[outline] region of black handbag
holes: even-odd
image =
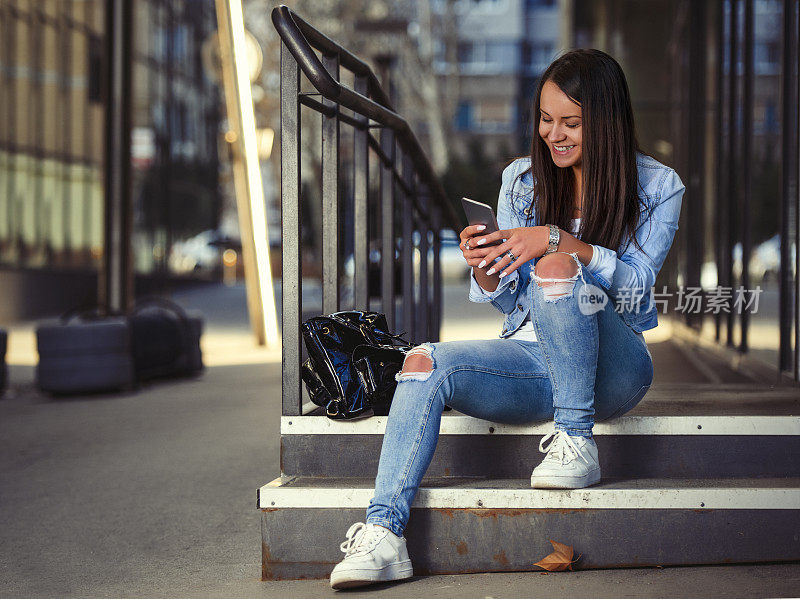
[[[385,315],[376,312],[358,311],[345,311],[308,319],[300,327],[309,358],[302,366],[301,375],[312,402],[324,408],[328,417],[334,419],[349,419],[371,415],[387,415],[396,385],[395,375],[402,367],[405,354],[414,345],[389,331]]]
[[[200,347],[203,325],[202,315],[185,312],[182,307],[168,299],[154,296],[141,299],[129,314],[128,318],[131,334],[131,348],[137,378],[141,381],[155,378],[192,376],[203,370],[202,353]]]

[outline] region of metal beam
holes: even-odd
[[[441,214],[438,206],[432,205],[430,206],[433,235],[433,278],[432,282],[433,290],[430,329],[428,337],[431,342],[436,342],[440,340],[440,335],[442,315],[442,288],[441,257]]]
[[[364,129],[355,129],[353,133],[354,205],[354,279],[353,283],[354,295],[354,304],[357,309],[369,309],[369,303],[369,225],[368,213],[369,199],[369,152],[368,131]],[[366,96],[368,92],[368,82],[366,76],[355,76],[354,88],[356,92]]]
[[[686,284],[691,287],[700,287],[701,266],[704,262],[705,190],[705,133],[706,115],[705,111],[706,89],[706,12],[707,4],[703,2],[692,2],[689,7],[690,13],[689,21],[688,94],[688,108],[686,118],[688,141],[686,153],[688,174],[687,195],[690,201],[686,204],[688,215],[686,222],[688,231],[687,238]],[[689,313],[686,322],[691,326],[699,326],[703,316]]]
[[[715,175],[714,222],[714,237],[715,263],[717,267],[717,286],[721,285],[719,274],[723,261],[724,246],[723,239],[726,228],[724,224],[725,220],[722,216],[727,211],[723,200],[731,195],[727,192],[724,161],[726,151],[725,136],[725,121],[724,117],[725,103],[725,69],[726,65],[725,48],[725,1],[716,2],[715,25],[715,49],[716,53],[715,70],[715,146],[714,153]],[[715,341],[721,341],[722,317],[723,313],[720,311],[714,314],[715,332]]]
[[[216,0],[220,47],[220,54],[229,126],[236,136],[232,145],[234,182],[245,272],[248,310],[252,329],[259,344],[277,348],[280,342],[278,330],[269,253],[265,202],[257,146],[255,120],[246,53],[246,41],[241,0]]]
[[[736,193],[738,189],[737,148],[738,139],[737,114],[737,95],[738,33],[738,0],[729,0],[729,41],[728,104],[728,159],[727,163],[729,196],[731,204],[728,206],[724,244],[724,256],[725,260],[721,266],[723,286],[730,286],[734,285],[733,276],[733,248],[735,244],[736,228]],[[734,324],[735,318],[734,309],[727,313],[726,340],[727,345],[732,347],[734,343]]]
[[[429,272],[428,265],[429,243],[428,236],[430,223],[426,219],[420,218],[417,223],[420,237],[419,248],[419,297],[416,314],[415,325],[415,337],[421,341],[430,341],[430,330],[429,330],[431,306],[429,290]],[[420,186],[419,201],[425,208],[429,208],[428,195],[425,186]]]
[[[396,270],[395,251],[396,244],[395,225],[395,185],[394,180],[395,158],[395,144],[393,132],[387,128],[382,128],[380,135],[380,143],[383,154],[391,159],[391,164],[382,163],[380,169],[381,211],[381,285],[382,310],[386,315],[389,328],[393,330],[396,326],[395,309],[396,300],[395,295],[395,274]]]
[[[337,103],[323,98],[323,105],[336,108],[331,115],[322,115],[322,239],[322,313],[332,313],[339,310],[339,209],[339,151],[340,133]],[[323,55],[323,65],[335,80],[339,80],[339,55]]]
[[[281,44],[280,64],[281,74],[281,166],[282,233],[282,414],[294,416],[301,413],[302,395],[300,369],[302,354],[300,326],[302,317],[301,236],[300,168],[300,112],[298,99],[299,83],[299,67],[290,52]]]
[[[744,11],[743,80],[742,134],[740,147],[741,153],[742,186],[740,224],[742,251],[742,268],[741,285],[747,293],[751,286],[750,281],[749,264],[752,246],[751,221],[752,175],[752,154],[750,145],[753,138],[753,116],[754,104],[753,100],[754,42],[754,19],[753,0],[744,0]],[[743,308],[740,315],[741,333],[739,349],[743,352],[748,351],[749,325],[749,310]]]
[[[401,254],[402,274],[402,327],[414,342],[422,342],[415,335],[416,331],[414,325],[416,310],[413,257],[414,247],[413,235],[414,231],[413,198],[407,194],[403,194],[402,215],[402,250]],[[402,175],[408,186],[414,190],[414,175],[410,158],[403,151],[402,156]]]
[[[793,264],[796,264],[796,256],[791,253],[792,240],[797,240],[798,178],[797,158],[798,154],[798,59],[798,45],[797,0],[785,0],[783,8],[783,25],[782,104],[782,172],[780,230],[780,275],[779,308],[780,341],[779,350],[779,365],[781,371],[792,371],[794,380],[800,380],[800,353],[796,349],[792,357],[792,319],[795,318],[795,333],[800,332],[800,322],[798,322],[798,299],[792,306],[793,284]]]
[[[105,233],[103,263],[98,292],[99,304],[112,311],[123,312],[130,308],[133,300],[133,281],[131,236],[132,232],[131,174],[130,151],[132,94],[131,68],[132,62],[132,0],[110,0],[106,6],[107,51],[108,63],[106,96],[105,173]]]

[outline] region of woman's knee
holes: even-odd
[[[423,381],[427,380],[434,371],[433,346],[428,343],[424,343],[409,350],[406,354],[401,371],[397,374],[396,379],[399,382],[410,380]]]
[[[627,393],[621,395],[617,394],[614,401],[608,401],[598,402],[597,396],[595,402],[595,420],[599,422],[620,417],[634,408],[644,397],[647,392],[650,388],[651,384],[647,383]]]
[[[556,252],[540,257],[535,266],[534,271],[537,276],[544,278],[570,278],[576,276],[578,266],[572,255],[562,252]]]
[[[559,297],[570,295],[574,287],[578,272],[578,264],[571,254],[556,252],[547,255],[538,260],[534,269],[534,281],[542,288],[545,299],[554,300]]]
[[[426,381],[433,375],[441,372],[448,373],[458,369],[460,365],[472,365],[476,360],[477,354],[474,347],[470,349],[468,344],[460,342],[448,342],[438,343],[423,343],[414,347],[406,353],[401,371],[395,377],[398,382],[409,380]]]

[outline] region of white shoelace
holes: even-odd
[[[365,523],[359,522],[352,525],[348,530],[346,535],[347,540],[340,544],[340,550],[347,556],[356,554],[360,552],[367,552],[371,550],[383,536],[383,532],[379,527],[375,526],[368,527]]]
[[[548,454],[543,460],[557,460],[561,465],[571,462],[574,458],[578,457],[588,464],[589,462],[582,454],[575,442],[567,432],[560,430],[555,430],[541,439],[539,447],[540,452]],[[549,445],[545,446],[549,440]]]

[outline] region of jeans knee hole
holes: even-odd
[[[405,357],[402,370],[395,377],[398,382],[409,381],[426,381],[432,374],[435,366],[432,354],[433,350],[433,346],[426,343],[418,346],[408,351]]]
[[[565,279],[547,279],[534,275],[534,281],[538,284],[542,291],[545,302],[554,302],[562,298],[568,297],[572,296],[573,291],[577,277]]]

